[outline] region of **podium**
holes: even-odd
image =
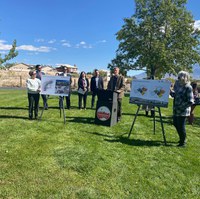
[[[119,94],[110,90],[99,90],[97,94],[98,98],[95,115],[95,124],[106,126],[110,126],[110,127],[116,124],[117,122],[117,117],[118,103],[117,101],[118,95]]]

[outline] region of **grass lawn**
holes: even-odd
[[[95,110],[90,109],[91,96],[88,96],[88,109],[80,111],[78,108],[78,97],[75,93],[71,95],[72,110],[66,110],[66,124],[63,123],[58,107],[58,97],[50,96],[49,102],[49,110],[45,110],[41,121],[32,120],[28,120],[28,112],[27,107],[28,103],[26,90],[6,90],[0,89],[0,198],[18,199],[27,198],[50,199],[77,198],[84,199],[103,198],[123,199],[127,198],[134,199],[160,199],[158,198],[170,199],[175,198],[180,199],[195,199],[200,197],[200,106],[196,107],[195,111],[196,119],[193,126],[186,124],[188,144],[186,148],[180,148],[176,147],[178,139],[177,134],[171,120],[172,112],[172,100],[170,99],[168,108],[161,108],[166,136],[167,146],[164,145],[160,122],[156,122],[156,131],[154,135],[153,130],[153,121],[151,117],[144,116],[144,111],[140,111],[129,140],[127,137],[138,106],[129,103],[129,96],[123,98],[123,116],[121,121],[113,127],[99,126],[94,124]],[[156,121],[158,121],[158,113],[156,113]]]

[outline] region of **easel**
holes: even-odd
[[[64,106],[64,96],[59,96],[59,101],[60,115],[61,118],[62,114],[63,112],[64,124],[66,124],[66,118]],[[43,108],[40,115],[39,120],[41,120],[43,113],[45,109],[46,103],[43,107]],[[50,95],[47,95],[46,102],[47,103],[49,96]]]
[[[162,128],[162,132],[165,145],[166,147],[167,144],[165,134],[163,123],[161,113],[160,107],[158,106],[157,106],[159,114],[161,126]],[[133,121],[130,131],[128,135],[128,138],[130,138],[131,133],[137,117],[141,106],[141,104],[138,104],[138,108]],[[154,135],[155,133],[155,113],[154,115]]]

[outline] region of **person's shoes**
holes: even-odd
[[[186,144],[184,143],[180,143],[176,146],[178,147],[182,147],[182,148],[186,147]]]
[[[121,117],[118,117],[117,119],[118,123],[121,119]]]
[[[48,107],[45,107],[45,110],[48,110]]]
[[[145,115],[148,116],[148,111],[145,111]]]

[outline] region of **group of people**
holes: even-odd
[[[190,78],[189,73],[185,71],[180,71],[178,74],[178,78],[173,87],[170,91],[170,95],[174,98],[173,107],[173,123],[179,135],[179,139],[178,146],[183,148],[186,144],[186,130],[185,128],[186,120],[188,117],[189,124],[193,124],[194,118],[195,101],[198,97],[198,91],[196,83],[190,84]],[[94,108],[95,102],[95,98],[97,95],[99,90],[104,89],[103,78],[99,74],[98,68],[94,70],[94,75],[91,79],[90,83],[84,71],[81,72],[78,81],[78,109],[86,109],[88,91],[90,86],[92,97],[91,104],[91,108]],[[45,74],[41,72],[41,66],[36,64],[36,71],[29,71],[30,78],[26,81],[27,85],[29,106],[29,119],[33,119],[33,110],[35,119],[37,119],[41,86],[41,76]],[[115,67],[111,78],[107,85],[107,89],[118,93],[118,114],[117,112],[118,122],[121,118],[122,114],[122,99],[124,95],[124,90],[125,86],[124,77],[119,74],[119,68]],[[67,76],[69,75],[66,67],[63,67],[63,72],[56,74],[62,76]],[[66,98],[66,107],[70,110],[70,97],[71,89],[69,94]],[[47,99],[45,95],[42,95],[43,103],[45,109],[48,109]],[[59,97],[59,107],[63,106],[63,101],[64,97]],[[70,85],[72,80],[70,75]]]
[[[93,77],[92,77],[90,83],[86,75],[86,74],[83,70],[80,74],[78,81],[78,106],[79,110],[86,109],[87,101],[87,97],[90,87],[90,89],[92,96],[91,104],[91,108],[94,108],[95,104],[95,99],[98,94],[98,91],[104,89],[104,84],[103,79],[100,75],[98,69],[96,69],[95,68]],[[34,113],[34,118],[37,119],[38,115],[39,102],[41,87],[41,79],[44,74],[41,70],[42,66],[41,65],[36,65],[36,70],[32,71],[29,72],[30,78],[26,81],[27,91],[28,89],[29,111],[29,119],[33,119],[33,111]],[[118,93],[118,120],[122,119],[121,118],[122,113],[121,108],[122,102],[122,98],[124,94],[124,90],[125,86],[124,78],[123,76],[119,74],[119,69],[120,68],[116,67],[114,69],[114,73],[109,82],[107,88],[108,89]],[[71,86],[72,80],[72,79],[67,68],[68,67],[62,66],[61,68],[61,72],[59,72],[55,75],[62,76],[70,76],[70,84]],[[69,109],[71,108],[71,102],[70,98],[71,94],[71,88],[70,86],[69,95],[65,97],[66,99],[66,108]],[[43,105],[46,110],[48,109],[47,96],[45,95],[41,95],[43,100]],[[59,96],[59,108],[61,109],[63,108],[64,96]]]

